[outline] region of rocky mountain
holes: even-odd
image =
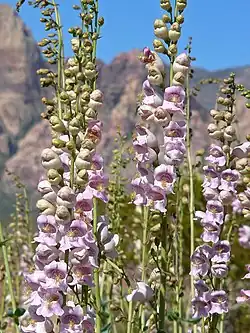
[[[0,130],[0,171],[1,177],[0,206],[2,215],[10,210],[10,204],[14,189],[10,185],[4,170],[6,168],[16,173],[27,186],[32,194],[42,173],[40,165],[40,151],[49,145],[50,139],[50,133],[47,121],[41,120],[40,113],[44,110],[40,98],[48,93],[40,88],[39,80],[36,74],[37,69],[45,66],[44,61],[31,33],[22,21],[8,5],[0,4]],[[138,50],[127,53],[119,54],[109,65],[99,61],[99,79],[98,86],[105,94],[105,104],[99,116],[104,121],[104,136],[101,149],[104,153],[107,163],[110,159],[117,126],[118,124],[124,133],[131,135],[136,119],[135,113],[137,95],[141,89],[141,85],[146,76],[144,66],[137,60]],[[191,104],[193,115],[193,150],[204,147],[208,145],[208,137],[206,133],[206,127],[209,117],[209,110],[215,103],[217,85],[208,85],[203,87],[196,99],[192,97]],[[196,68],[192,86],[202,79],[210,77],[221,78],[226,76],[232,71],[236,72],[238,82],[247,84],[250,80],[250,67],[227,69],[215,72],[210,72],[203,69]],[[242,140],[245,134],[249,131],[250,119],[248,112],[244,105],[244,100],[239,98],[237,104],[237,111],[241,121],[240,136]]]

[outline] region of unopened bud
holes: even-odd
[[[61,119],[57,116],[51,116],[50,118],[50,122],[53,130],[60,133],[65,133],[66,129]]]
[[[154,32],[155,36],[164,40],[168,40],[168,29],[165,23],[160,19],[156,19],[154,22]]]
[[[69,123],[69,132],[74,136],[75,136],[79,133],[81,125],[78,119],[74,117]]]
[[[156,52],[166,54],[167,50],[162,41],[155,39],[153,42],[154,49]]]
[[[172,8],[170,0],[160,0],[160,4],[161,8],[167,11],[170,11]]]
[[[52,185],[59,185],[61,183],[62,179],[61,175],[59,173],[56,169],[49,169],[47,173],[47,177],[49,181]]]

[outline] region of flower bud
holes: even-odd
[[[181,72],[186,75],[188,74],[190,64],[190,60],[187,54],[183,53],[179,54],[174,61],[173,68],[174,73]]]
[[[170,29],[169,32],[169,36],[170,40],[174,42],[178,41],[179,37],[180,39],[181,34],[180,29],[180,25],[176,22],[172,24]]]
[[[53,146],[56,148],[64,148],[66,144],[65,141],[61,140],[57,138],[53,138],[52,141]]]
[[[81,148],[80,152],[77,156],[75,161],[75,165],[77,169],[90,169],[91,167],[91,161],[94,151],[90,151],[87,149],[85,149]]]
[[[167,52],[169,56],[173,56],[177,54],[178,51],[177,48],[176,44],[171,44],[168,49]]]
[[[218,128],[216,124],[212,123],[211,122],[208,126],[208,128],[207,128],[209,133],[211,133],[215,132]]]
[[[162,21],[166,24],[171,22],[171,17],[169,15],[165,14],[162,16]]]
[[[57,206],[56,210],[56,214],[55,216],[56,222],[62,224],[66,224],[71,220],[71,216],[69,210],[64,206]]]
[[[248,167],[248,159],[246,158],[241,158],[237,160],[236,163],[236,170],[241,171],[245,169],[246,167],[247,165]]]
[[[182,11],[186,8],[187,4],[187,0],[177,0],[176,6],[179,11]]]
[[[81,147],[84,149],[86,149],[90,151],[94,149],[96,145],[95,144],[94,142],[89,139],[84,139],[81,144]]]
[[[159,86],[163,84],[164,80],[162,75],[160,71],[160,70],[155,67],[150,67],[152,68],[148,68],[148,74],[147,78],[151,85],[155,85]]]
[[[88,108],[88,109],[85,113],[85,118],[87,121],[92,120],[96,120],[97,118],[97,113],[94,109],[90,108]]]
[[[230,152],[230,146],[226,145],[223,145],[222,149],[225,154],[226,152],[226,154]]]
[[[233,114],[230,112],[224,112],[224,119],[229,123],[231,123],[233,119]]]
[[[50,118],[50,122],[53,130],[60,133],[65,133],[66,131],[66,129],[61,119],[57,116],[51,116]]]
[[[227,205],[231,204],[234,198],[233,194],[232,193],[228,191],[222,190],[219,195],[219,197],[221,201],[224,204],[222,205]]]
[[[160,19],[156,19],[154,22],[154,33],[157,38],[160,38],[164,40],[164,41],[168,40],[168,29],[165,23]]]
[[[92,62],[88,62],[85,67],[84,72],[85,77],[88,79],[92,79],[96,77],[96,70],[95,66]]]
[[[83,170],[79,170],[78,174],[77,172],[76,180],[76,184],[80,186],[85,186],[87,184],[88,180],[88,174],[86,169],[81,169]]]
[[[161,8],[167,11],[170,11],[172,7],[171,4],[170,0],[160,0],[160,4]]]
[[[59,206],[64,206],[69,209],[74,207],[76,199],[75,198],[75,194],[73,190],[69,187],[68,186],[64,186],[58,191],[57,195],[57,199],[56,201]]]
[[[56,170],[61,168],[62,166],[59,156],[51,149],[49,148],[47,148],[43,150],[41,156],[42,162],[42,166],[46,169],[56,169]]]
[[[186,76],[181,72],[178,72],[174,74],[173,80],[172,84],[177,86],[180,85],[180,86],[184,85]]]
[[[214,139],[220,140],[222,138],[223,134],[223,132],[219,130],[217,130],[211,133],[209,133],[209,136]]]
[[[176,18],[176,22],[179,24],[183,24],[184,22],[184,16],[182,15],[178,15]]]
[[[96,111],[100,109],[103,103],[103,94],[100,90],[96,90],[92,92],[90,96],[90,100],[88,106]]]
[[[61,183],[62,179],[61,175],[60,175],[56,169],[49,169],[47,173],[47,177],[49,181],[52,185],[59,185]]]
[[[43,215],[54,215],[56,210],[55,206],[51,203],[44,199],[41,199],[37,201],[36,206],[40,211]]]
[[[162,41],[155,39],[153,42],[154,49],[156,52],[166,54],[167,52],[167,50]]]
[[[81,128],[81,125],[78,119],[74,117],[69,123],[69,132],[74,136],[76,136],[79,132]]]
[[[72,50],[75,52],[78,52],[79,51],[80,41],[78,38],[75,38],[71,39]]]
[[[235,138],[235,129],[231,126],[227,126],[229,127],[226,127],[224,132],[223,135],[224,133],[224,138],[228,141],[233,141]]]

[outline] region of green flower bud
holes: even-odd
[[[78,119],[74,117],[69,123],[69,132],[74,136],[76,136],[80,130],[81,126],[81,125]]]
[[[50,169],[49,171],[48,169],[47,175],[48,181],[53,185],[59,185],[61,183],[62,179],[61,175],[59,173],[56,169]]]
[[[55,217],[57,222],[63,224],[64,224],[70,221],[71,216],[69,210],[68,211],[67,207],[63,206],[57,206],[56,210],[56,214]]]
[[[49,39],[46,38],[42,39],[39,43],[38,41],[38,46],[43,47],[48,45],[48,43],[49,45],[51,41]]]
[[[56,138],[52,139],[52,141],[53,146],[55,146],[57,148],[64,148],[66,145],[65,141],[59,139],[59,138]]]
[[[230,112],[224,112],[224,118],[227,122],[231,122],[233,119],[233,114]]]
[[[161,8],[167,11],[170,11],[172,8],[170,0],[160,0],[160,4]]]
[[[54,215],[56,210],[55,206],[51,203],[48,201],[44,199],[41,199],[37,201],[36,206],[40,211],[44,215]]]
[[[92,62],[88,62],[85,67],[84,72],[85,77],[88,79],[92,79],[96,77],[96,70],[95,66]]]
[[[223,106],[224,102],[224,98],[220,96],[220,97],[217,98],[217,102],[218,104],[222,104]]]
[[[186,7],[187,5],[187,1],[185,0],[177,0],[176,6],[179,11],[183,11]]]
[[[61,161],[59,157],[52,149],[48,148],[47,148],[43,150],[41,154],[42,165],[45,169],[49,170],[50,169],[60,169],[62,165],[61,166]]]
[[[66,131],[66,129],[61,119],[57,116],[51,116],[50,118],[50,122],[53,130],[60,133],[65,133]]]
[[[103,17],[99,17],[98,20],[98,24],[99,26],[103,26],[104,24],[104,18]]]
[[[167,54],[167,50],[162,41],[155,39],[153,42],[154,50],[159,53]]]
[[[155,36],[164,40],[164,41],[168,40],[168,29],[165,23],[160,19],[156,19],[154,23],[154,32]]]
[[[171,19],[169,15],[165,14],[162,16],[162,21],[166,24],[171,22]]]
[[[168,51],[167,51],[169,56],[173,56],[177,54],[178,51],[177,48],[176,44],[171,44],[168,49]]]
[[[39,69],[36,71],[37,75],[46,75],[50,72],[49,71],[48,69],[41,69],[43,68]]]
[[[179,37],[180,39],[181,34],[180,29],[180,25],[176,22],[174,23],[173,23],[169,31],[169,36],[170,40],[174,42],[178,41]]]
[[[150,83],[150,84],[160,86],[163,84],[164,80],[162,74],[159,69],[153,66],[148,68],[148,74],[147,78]]]
[[[76,146],[75,148],[75,144],[73,140],[69,140],[66,144],[66,148],[70,151],[71,151],[75,150]]]
[[[180,72],[178,72],[174,75],[172,84],[174,85],[178,85],[180,86],[184,85],[186,77],[184,73]]]
[[[97,118],[97,114],[96,111],[91,108],[88,108],[88,109],[85,114],[86,117],[90,119],[96,119]]]
[[[88,174],[86,169],[83,169],[81,170],[77,173],[76,182],[77,185],[82,186],[86,185],[86,184],[88,181]]]
[[[84,149],[86,149],[90,151],[94,149],[95,149],[96,146],[94,142],[89,139],[84,139],[84,141],[82,141],[82,143],[81,147]]]
[[[184,22],[184,16],[182,15],[178,15],[176,19],[176,22],[179,24],[183,24]]]

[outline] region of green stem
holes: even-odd
[[[132,333],[133,316],[133,304],[132,299],[129,303],[128,319],[127,328],[127,333]]]
[[[95,293],[96,303],[96,307],[97,311],[96,316],[96,333],[100,333],[101,331],[101,304],[100,289],[99,272],[99,268],[96,268],[94,272]],[[93,200],[94,207],[93,208],[93,230],[97,243],[98,241],[97,226],[98,220],[97,201],[97,200],[95,197]]]
[[[161,232],[161,275],[160,279],[161,281],[160,292],[159,313],[159,329],[160,331],[164,331],[165,327],[165,316],[166,312],[165,307],[166,285],[166,278],[167,264],[167,260],[166,255],[167,257],[167,252],[166,248],[167,246],[166,237],[167,225],[166,216],[162,215]]]
[[[187,150],[188,174],[189,172],[189,212],[190,234],[190,254],[192,255],[194,251],[194,245],[195,247],[194,241],[195,237],[194,232],[194,191],[193,170],[191,150],[191,129],[190,96],[190,84],[189,75],[187,75],[186,84],[186,91],[187,97],[186,110],[187,132],[186,140]],[[195,297],[194,282],[194,277],[191,275],[190,281],[191,285],[191,298]],[[197,331],[197,325],[194,325],[193,331],[196,333]]]
[[[31,246],[32,246],[32,228],[29,213],[29,201],[26,188],[24,186],[23,190],[25,206],[25,220],[27,228],[28,236],[28,245]]]
[[[143,230],[142,249],[142,281],[146,282],[146,272],[147,254],[147,236],[148,226],[149,208],[145,206],[143,208]],[[141,304],[139,310],[139,318],[141,321],[141,332],[145,331],[144,330],[145,322],[145,315],[144,306],[145,305]]]
[[[62,118],[62,107],[60,98],[60,94],[62,89],[65,85],[64,68],[64,47],[61,22],[57,4],[56,5],[55,0],[53,0],[53,5],[55,9],[55,20],[57,25],[58,37],[58,51],[57,72],[58,76],[57,85],[57,90],[58,110],[58,115],[61,120]]]
[[[4,242],[4,238],[3,233],[2,224],[0,221],[0,242],[3,244],[1,245],[2,249],[3,257],[4,261],[5,269],[7,280],[8,288],[11,300],[12,308],[12,312],[14,313],[17,307],[16,304],[15,295],[14,297],[14,292],[10,270],[8,259],[7,250],[6,244],[5,246]],[[18,326],[16,326],[16,332],[19,332]]]

